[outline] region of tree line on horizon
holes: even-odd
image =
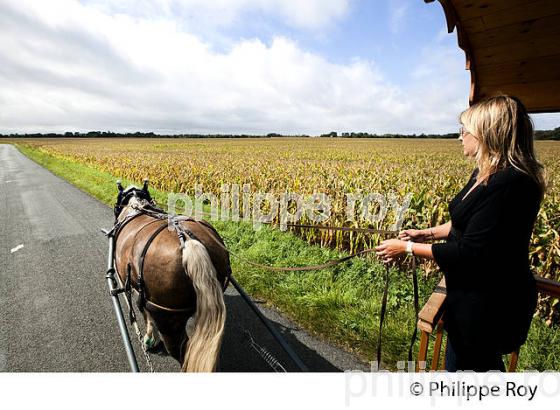
[[[43,133],[7,134],[0,134],[0,138],[277,138],[281,137],[288,138],[299,138],[303,137],[312,138],[317,137],[303,134],[297,135],[287,135],[276,133],[269,133],[265,135],[233,134],[181,134],[165,135],[148,132],[120,133],[108,131],[92,131],[88,132]],[[363,132],[347,132],[339,133],[334,131],[329,133],[316,136],[322,138],[423,138],[452,139],[458,138],[458,133],[436,134],[374,134]],[[535,140],[560,140],[560,126],[552,130],[539,130],[535,131]]]

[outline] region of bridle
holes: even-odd
[[[153,207],[162,212],[164,212],[161,209],[157,208],[155,201],[152,198],[149,192],[148,187],[148,179],[144,179],[143,183],[143,187],[141,189],[134,186],[129,187],[125,190],[122,185],[120,180],[117,181],[118,194],[116,203],[114,207],[115,223],[117,223],[119,217],[124,208],[129,204],[130,200],[134,197],[138,198],[141,201],[145,201],[148,205]]]

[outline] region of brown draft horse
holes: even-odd
[[[161,339],[168,353],[182,364],[182,372],[212,372],[216,368],[223,335],[226,312],[223,293],[226,280],[231,271],[228,253],[223,246],[223,241],[213,227],[205,221],[196,221],[192,219],[180,220],[176,229],[168,225],[168,220],[157,218],[142,210],[149,209],[159,211],[151,198],[145,180],[143,189],[131,187],[124,190],[118,182],[119,195],[115,209],[116,224],[115,241],[115,265],[121,281],[130,285],[144,302],[140,305],[146,324],[146,334],[143,341],[146,348],[153,348]],[[194,314],[194,332],[188,337],[186,330],[187,320]],[[187,232],[182,241],[177,232]]]

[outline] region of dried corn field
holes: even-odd
[[[371,227],[387,229],[394,221],[390,214],[382,221],[374,226],[361,219],[348,223],[345,213],[345,194],[394,193],[401,201],[408,192],[413,194],[402,228],[423,228],[447,222],[447,203],[466,182],[474,167],[473,163],[463,157],[461,146],[457,140],[291,138],[255,138],[250,139],[78,139],[26,140],[25,143],[52,156],[86,164],[110,173],[116,177],[139,181],[147,177],[157,189],[167,192],[178,192],[193,195],[195,184],[201,184],[205,192],[220,194],[223,184],[250,184],[251,192],[269,192],[275,194],[294,192],[304,195],[315,193],[327,193],[332,200],[332,214],[326,225]],[[560,143],[551,141],[536,141],[538,158],[547,166],[551,186],[541,209],[533,235],[530,258],[535,271],[543,276],[559,280],[560,250],[559,228],[560,218]],[[299,233],[311,242],[352,251],[376,243],[379,237],[328,231],[305,230]],[[549,305],[546,311],[545,316],[552,314]],[[426,266],[428,271],[434,266]]]

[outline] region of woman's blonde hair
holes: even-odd
[[[518,98],[502,95],[488,98],[475,104],[462,113],[459,119],[469,133],[479,140],[479,145],[476,158],[480,177],[485,183],[493,173],[510,165],[533,178],[540,185],[542,196],[545,192],[547,183],[545,170],[543,166],[536,158],[533,141],[533,123],[524,106]]]

